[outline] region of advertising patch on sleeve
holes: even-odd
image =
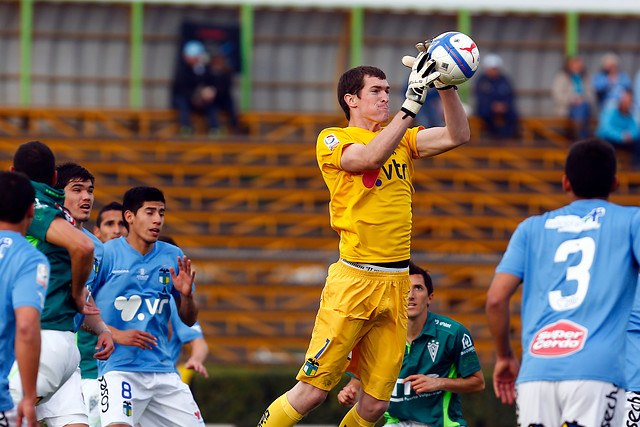
[[[529,350],[533,356],[544,357],[563,357],[580,351],[584,346],[589,331],[584,327],[568,320],[563,319],[548,325],[539,330],[535,335],[533,339]]]
[[[332,133],[327,135],[326,135],[323,141],[326,146],[327,146],[329,150],[333,151],[334,149],[340,142],[336,136]]]

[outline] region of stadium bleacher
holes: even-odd
[[[337,256],[338,237],[329,227],[326,189],[316,165],[314,142],[319,128],[346,123],[335,102],[335,80],[350,62],[349,11],[258,7],[254,16],[251,94],[252,108],[239,116],[247,133],[211,140],[199,134],[190,139],[179,137],[175,112],[168,109],[168,88],[173,70],[180,23],[191,20],[223,25],[239,23],[239,7],[145,4],[142,108],[130,108],[129,5],[39,2],[34,12],[30,106],[20,106],[20,2],[0,2],[0,56],[9,60],[0,61],[0,166],[6,168],[17,145],[30,139],[41,139],[53,149],[59,161],[74,160],[86,166],[97,178],[95,214],[101,205],[120,198],[127,188],[145,183],[163,188],[167,198],[166,230],[196,262],[202,324],[212,350],[211,361],[230,363],[298,362],[307,343],[327,267]],[[461,320],[472,331],[484,365],[492,361],[490,337],[484,317],[484,297],[494,269],[513,229],[524,217],[563,205],[566,199],[559,186],[567,145],[566,118],[551,117],[550,82],[565,56],[565,26],[562,14],[513,14],[482,12],[471,15],[471,28],[481,51],[500,53],[516,85],[521,118],[521,139],[510,141],[486,140],[480,122],[471,116],[472,141],[466,146],[416,164],[413,230],[414,259],[433,272],[437,288],[434,310]],[[408,72],[398,58],[412,52],[414,43],[425,38],[424,28],[435,34],[457,27],[458,14],[444,11],[407,13],[372,10],[366,12],[362,60],[386,70],[397,102]],[[578,42],[591,72],[596,70],[601,55],[616,45],[623,67],[631,73],[640,67],[637,16],[584,16]],[[627,157],[622,156],[619,191],[612,201],[636,205],[640,174],[630,169]],[[517,341],[518,314],[516,306],[512,326]]]
[[[265,123],[258,123],[261,114],[248,115],[257,127],[288,128],[268,135],[280,135],[279,139],[261,140],[251,135],[212,142],[208,140],[147,139],[139,134],[132,140],[118,134],[100,138],[82,137],[82,122],[68,122],[77,132],[74,137],[43,138],[57,154],[58,161],[73,160],[83,163],[96,177],[96,208],[120,197],[131,186],[145,184],[162,187],[167,198],[166,230],[195,261],[198,272],[198,291],[201,308],[200,321],[213,351],[211,360],[226,363],[293,363],[301,359],[315,316],[327,266],[336,258],[338,238],[328,224],[328,194],[317,168],[313,143],[294,136],[317,132],[325,123],[312,115],[295,115],[304,118],[293,123],[287,115],[265,115]],[[483,363],[490,363],[492,346],[484,315],[484,297],[496,264],[517,224],[527,216],[563,205],[566,199],[559,186],[566,149],[553,140],[545,140],[537,133],[535,146],[523,145],[521,141],[496,142],[476,137],[466,146],[416,164],[413,231],[413,257],[432,272],[438,288],[433,310],[461,320],[472,331]],[[0,138],[0,166],[7,167],[18,144],[39,135],[28,125],[16,135]],[[635,203],[634,191],[640,186],[640,173],[626,171],[621,174],[622,187],[614,200],[625,205]],[[517,306],[512,321],[514,336],[519,327]]]

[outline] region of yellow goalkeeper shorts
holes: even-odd
[[[330,266],[309,347],[305,357],[305,361],[296,378],[328,392],[337,385],[348,364],[348,357],[354,346],[358,346],[357,374],[365,392],[379,400],[389,400],[400,371],[405,347],[407,330],[407,308],[410,285],[408,271],[398,273],[394,272],[363,271],[338,261]]]

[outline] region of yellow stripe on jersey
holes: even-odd
[[[392,155],[380,170],[355,173],[342,170],[340,160],[344,148],[352,143],[367,145],[378,133],[355,127],[325,129],[318,136],[316,151],[318,163],[331,196],[330,208],[331,226],[340,234],[340,256],[348,261],[377,263],[399,261],[409,259],[410,253],[411,219],[411,200],[414,189],[411,182],[414,170],[412,160],[417,158],[416,137],[419,127],[409,129]]]

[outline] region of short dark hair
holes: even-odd
[[[55,156],[48,146],[39,141],[30,141],[20,146],[14,155],[13,164],[15,171],[24,173],[30,180],[48,185],[52,185],[55,172]]]
[[[578,197],[586,199],[597,198],[606,198],[610,193],[615,179],[617,166],[616,161],[616,154],[614,149],[609,143],[597,138],[591,138],[576,142],[570,147],[565,164],[565,174],[570,182],[573,193]]]
[[[386,74],[380,69],[373,66],[358,66],[343,73],[338,82],[337,91],[338,100],[341,107],[345,113],[347,120],[350,120],[350,109],[343,97],[347,94],[353,94],[359,97],[360,92],[364,86],[364,80],[365,76],[376,77],[383,80],[386,80]]]
[[[56,167],[57,175],[57,180],[54,186],[57,189],[64,189],[71,180],[78,180],[83,181],[90,180],[92,185],[95,185],[95,178],[87,169],[74,162],[66,162]]]
[[[151,201],[157,201],[165,203],[165,199],[162,191],[154,187],[142,186],[129,189],[124,195],[122,206],[122,212],[130,211],[136,214],[139,209],[143,206],[144,202]]]
[[[96,221],[96,226],[99,228],[102,222],[104,213],[110,211],[119,211],[122,215],[123,211],[122,206],[119,202],[113,201],[106,205],[101,208],[98,214]]]
[[[0,173],[0,221],[16,224],[23,220],[29,208],[34,204],[35,196],[35,191],[28,177],[22,173],[8,172],[4,171]]]
[[[417,265],[411,261],[409,263],[409,275],[422,275],[429,295],[433,293],[434,291],[432,279],[428,272]]]

